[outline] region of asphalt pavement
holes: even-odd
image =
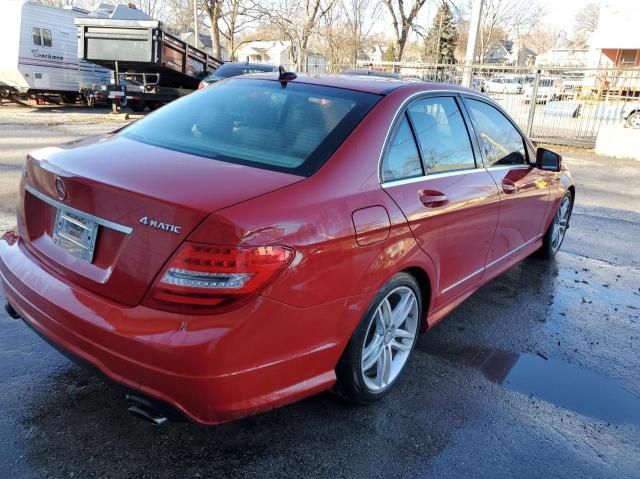
[[[128,404],[110,384],[67,360],[22,323],[0,314],[0,478],[107,477],[127,478],[344,477],[557,477],[640,478],[640,257],[637,246],[640,235],[640,162],[608,159],[577,150],[563,152],[577,183],[576,209],[562,250],[551,263],[529,258],[479,290],[448,317],[418,340],[416,351],[395,391],[373,407],[354,407],[328,392],[274,411],[211,428],[185,423],[171,423],[157,429],[127,414]],[[28,135],[0,115],[0,199],[15,195],[14,166],[23,149],[41,144],[40,135]],[[87,121],[71,132],[69,124],[32,126],[32,131],[43,131],[51,142],[111,128],[99,120],[95,125]],[[0,205],[9,215],[12,206]]]

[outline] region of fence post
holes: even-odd
[[[530,106],[527,123],[526,130],[526,136],[531,137],[533,126],[533,124],[537,102],[537,96],[540,78],[541,70],[537,68],[533,84],[532,93]]]

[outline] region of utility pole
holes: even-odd
[[[197,4],[198,0],[193,0],[194,20],[194,44],[195,48],[198,48],[198,39],[199,41],[198,32],[198,11]]]
[[[484,0],[473,0],[472,12],[470,21],[467,46],[465,60],[465,66],[462,83],[463,86],[471,87],[472,81],[472,66],[474,62],[478,34],[480,29],[480,23],[483,5]]]

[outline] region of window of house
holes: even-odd
[[[469,136],[462,115],[454,98],[450,97],[438,97],[417,101],[408,109],[420,147],[425,168],[427,174],[460,169],[476,168],[474,156]]]
[[[638,50],[633,49],[629,49],[627,50],[621,50],[619,63],[622,65],[635,65],[636,63],[636,59]]]

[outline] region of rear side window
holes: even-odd
[[[402,119],[398,124],[390,142],[386,150],[382,165],[382,181],[385,182],[424,175],[417,146],[406,115]]]
[[[427,174],[460,169],[476,168],[474,156],[468,133],[462,116],[454,97],[439,97],[417,101],[408,109],[421,150],[425,168]]]
[[[477,126],[483,150],[489,166],[516,165],[523,165],[528,163],[524,139],[510,121],[499,110],[488,104],[477,100],[467,99],[465,101]]]
[[[131,139],[165,148],[224,161],[309,176],[323,164],[381,97],[373,94],[291,82],[284,85],[277,81],[229,79],[180,99],[124,129],[121,134]]]

